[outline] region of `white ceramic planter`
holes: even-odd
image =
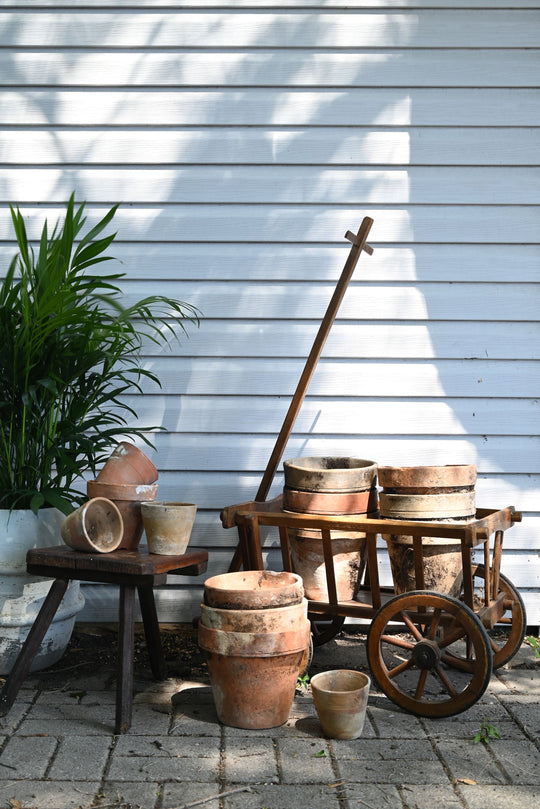
[[[53,580],[29,576],[26,572],[26,554],[29,549],[62,544],[60,528],[65,516],[56,509],[44,509],[39,511],[37,516],[30,510],[14,510],[0,509],[0,676],[5,676],[10,672],[51,585]],[[80,591],[79,582],[71,582],[51,625],[33,662],[31,671],[37,671],[52,665],[61,658],[70,639],[76,616],[84,606],[84,599]]]

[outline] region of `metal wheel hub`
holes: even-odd
[[[416,666],[421,669],[432,669],[440,662],[441,654],[439,647],[436,642],[425,639],[418,642],[412,652],[412,658]]]

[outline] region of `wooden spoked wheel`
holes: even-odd
[[[431,591],[412,591],[394,597],[378,610],[373,619],[367,638],[367,651],[368,661],[374,678],[386,695],[399,706],[416,715],[435,718],[451,716],[466,710],[478,700],[487,688],[492,671],[492,654],[488,636],[478,616],[458,599]]]
[[[313,645],[317,647],[322,645],[333,639],[341,630],[345,621],[345,617],[337,615],[312,613],[307,614],[311,624]]]
[[[509,661],[519,649],[525,636],[527,623],[525,607],[522,599],[519,593],[512,584],[504,575],[500,573],[498,593],[504,592],[506,611],[493,630],[487,630],[493,655],[493,668],[499,668]],[[472,567],[473,576],[474,600],[483,603],[485,588],[485,569],[483,563]]]

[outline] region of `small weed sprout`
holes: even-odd
[[[482,721],[480,730],[476,734],[473,741],[476,744],[480,742],[486,744],[489,739],[500,739],[500,731],[496,726],[492,724],[490,719],[486,719]]]
[[[533,649],[536,659],[540,659],[540,639],[533,636],[525,636],[525,642]]]
[[[309,674],[305,673],[303,675],[298,677],[297,682],[297,689],[299,690],[303,689],[307,691],[310,680]]]

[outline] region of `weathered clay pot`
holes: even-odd
[[[319,531],[312,529],[290,530],[290,544],[291,558],[294,570],[302,577],[306,598],[314,600],[328,601],[328,590],[322,538]],[[365,567],[366,533],[331,531],[334,568],[338,601],[352,600],[357,593]]]
[[[287,721],[292,705],[297,681],[310,640],[310,625],[306,615],[299,622],[297,628],[274,632],[223,631],[199,624],[199,644],[208,654],[208,669],[218,716],[221,722],[230,726],[251,729],[275,728]],[[239,626],[243,625],[243,610],[230,610],[239,617]],[[266,610],[259,610],[259,614],[265,614]],[[235,616],[229,615],[228,620],[233,620]]]
[[[87,493],[89,497],[105,497],[115,503],[122,516],[124,528],[120,549],[133,550],[137,549],[143,533],[143,525],[141,509],[141,502],[155,500],[158,489],[158,484],[109,484],[96,480],[87,482]]]
[[[355,514],[363,514],[376,510],[377,506],[376,480],[377,476],[377,466],[374,462],[355,458],[329,457],[306,457],[284,461],[285,483],[283,494],[283,509],[289,511],[332,515]]]
[[[341,739],[357,739],[361,734],[364,726],[370,686],[370,678],[364,673],[351,670],[334,670],[320,673],[311,678],[311,688],[316,709],[325,735],[332,738]]]
[[[158,471],[154,464],[140,449],[130,442],[121,442],[117,446],[97,476],[96,480],[102,483],[131,484],[152,484],[158,479]]]
[[[298,574],[283,572],[266,571],[244,571],[222,574],[207,579],[204,586],[204,600],[207,605],[224,609],[239,610],[245,609],[257,610],[302,603],[304,592],[302,580]]]
[[[327,456],[325,457],[310,457],[296,458],[284,461],[285,484],[291,488],[312,491],[342,492],[369,489],[376,483],[377,475],[377,464],[368,460],[349,457],[341,457]]]
[[[67,545],[78,551],[106,553],[116,550],[119,546],[123,535],[123,523],[121,515],[115,504],[105,498],[97,498],[89,500],[65,518],[61,527],[62,538]]]
[[[380,514],[383,519],[434,522],[461,522],[473,519],[476,511],[474,486],[477,474],[475,465],[447,465],[442,466],[394,467],[379,467],[379,481],[384,488],[380,495]],[[433,537],[422,537],[424,564],[424,588],[458,596],[460,591],[462,562],[460,541]],[[382,534],[387,543],[396,594],[417,589],[414,567],[413,536],[397,534]]]
[[[309,514],[336,515],[348,514],[361,516],[377,510],[377,464],[372,461],[357,458],[328,456],[299,458],[284,461],[285,485],[283,492],[283,510]],[[307,598],[326,601],[329,599],[322,540],[320,532],[312,529],[290,529],[289,538],[293,569],[302,576]],[[365,565],[365,533],[331,531],[334,568],[338,601],[352,600],[357,595]]]
[[[142,502],[141,511],[149,552],[154,554],[171,555],[184,554],[188,545],[197,509],[196,504],[186,503],[160,502]]]
[[[201,604],[201,624],[209,628],[228,632],[255,633],[268,632],[272,633],[296,630],[305,626],[307,619],[307,600],[303,599],[300,603],[283,607],[251,610],[225,609],[216,608],[205,604]]]

